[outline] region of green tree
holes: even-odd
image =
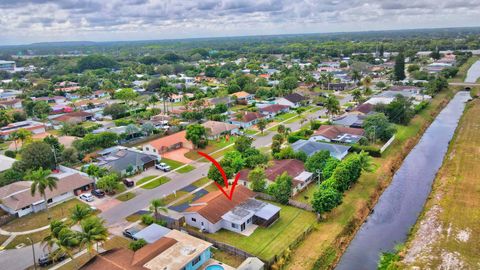
[[[234,148],[239,152],[241,153],[245,152],[250,148],[252,147],[252,143],[253,139],[246,136],[239,136],[235,142],[234,144]]]
[[[314,193],[311,203],[314,210],[317,214],[321,215],[329,212],[337,206],[341,204],[343,195],[334,188],[328,187],[326,188],[318,188]]]
[[[335,169],[340,163],[341,162],[337,159],[333,157],[330,157],[326,162],[324,167],[322,171],[322,178],[325,179],[329,179],[333,173]]]
[[[292,178],[285,172],[281,175],[276,177],[275,182],[268,186],[267,191],[267,193],[275,198],[275,200],[282,204],[288,204],[289,199],[292,194]]]
[[[70,219],[71,223],[75,225],[80,223],[83,219],[84,220],[92,215],[92,211],[90,207],[86,205],[82,204],[77,204],[72,208],[70,210]]]
[[[110,194],[114,193],[117,189],[119,189],[121,185],[119,181],[118,176],[116,173],[110,173],[104,176],[103,176],[98,180],[96,184],[98,188],[103,189],[106,193],[110,193]]]
[[[265,170],[261,167],[256,167],[256,168],[250,171],[248,175],[248,179],[250,183],[250,187],[253,191],[258,192],[264,192],[266,188],[267,184]]]
[[[278,134],[284,135],[286,127],[284,126],[286,125],[281,124],[279,126],[278,124],[277,130]]]
[[[137,92],[130,88],[124,88],[119,91],[115,93],[115,98],[120,100],[124,101],[127,106],[133,102],[138,95],[138,93]]]
[[[395,127],[389,122],[387,117],[382,113],[375,113],[377,114],[370,115],[365,118],[363,124],[366,136],[368,138],[373,141],[379,139],[383,141],[388,141],[392,137],[395,132]]]
[[[261,132],[262,135],[264,131],[268,123],[268,122],[265,118],[261,118],[257,123],[257,126],[258,128]]]
[[[339,113],[340,111],[340,104],[338,100],[335,96],[331,95],[326,99],[326,100],[324,105],[327,110],[327,115],[331,116],[330,117],[330,120],[332,120],[333,116]]]
[[[168,210],[163,200],[161,199],[152,199],[150,203],[150,210],[154,212],[155,220],[157,220],[158,222],[159,216],[159,211],[161,211],[165,213],[168,213]]]
[[[148,244],[144,239],[139,239],[129,243],[129,249],[133,250],[131,251],[136,251],[140,249]]]
[[[193,145],[197,148],[204,148],[208,143],[207,136],[207,132],[205,128],[205,127],[200,124],[192,124],[188,126],[187,125],[186,134],[186,139],[192,142]]]
[[[7,125],[12,122],[12,118],[10,114],[5,110],[4,109],[0,109],[0,127],[6,126]]]
[[[400,81],[405,79],[405,58],[403,52],[401,52],[396,56],[395,60],[394,69],[394,78],[396,81]]]
[[[362,100],[362,92],[358,89],[356,89],[352,91],[352,96],[354,101],[358,103]]]
[[[50,224],[50,233],[42,241],[42,245],[48,248],[50,255],[54,261],[58,260],[61,256],[65,254],[75,262],[73,255],[74,250],[78,247],[79,241],[76,233],[69,228],[64,222],[57,220],[53,220]]]
[[[322,151],[317,152],[312,155],[308,157],[305,163],[305,167],[308,171],[314,173],[318,173],[316,172],[322,173],[327,161],[330,157],[330,152],[326,150],[322,150]]]
[[[79,244],[81,248],[86,248],[91,257],[94,250],[94,245],[97,245],[97,251],[98,249],[98,243],[102,243],[106,241],[108,237],[108,230],[104,225],[104,221],[99,218],[95,216],[92,216],[80,222],[81,232],[78,233]]]
[[[50,176],[51,172],[50,170],[45,170],[42,168],[32,171],[28,172],[25,177],[26,180],[32,181],[31,186],[31,195],[33,196],[37,194],[37,192],[43,197],[48,217],[50,220],[50,215],[48,207],[48,201],[46,191],[48,189],[52,191],[57,188],[57,183],[58,179],[54,177]]]
[[[116,103],[114,104],[112,104],[105,107],[103,111],[103,115],[111,115],[114,120],[125,116],[127,115],[128,107],[126,104]]]
[[[405,125],[407,125],[414,116],[414,112],[412,108],[412,102],[406,98],[402,95],[397,95],[392,102],[386,105],[385,112],[390,122]]]
[[[23,148],[25,141],[29,140],[32,136],[32,132],[23,128],[21,128],[16,131],[12,132],[13,133],[9,135],[16,140],[20,140],[22,144],[22,148]],[[15,144],[16,146],[16,141]]]

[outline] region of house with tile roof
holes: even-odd
[[[307,98],[297,93],[287,94],[286,96],[277,98],[276,101],[277,104],[284,105],[288,106],[292,108],[297,108],[301,106],[302,104],[302,102],[307,102],[308,100]]]
[[[306,140],[299,140],[294,143],[291,146],[294,150],[296,152],[300,151],[305,152],[309,157],[315,153],[324,150],[329,151],[330,155],[331,156],[341,160],[347,155],[350,148],[350,146],[348,146],[337,144],[333,144],[321,142],[314,142]]]
[[[359,128],[354,128],[335,125],[323,125],[318,129],[317,129],[309,139],[311,141],[315,141],[336,142],[341,143],[352,144],[358,142],[362,138],[365,133],[363,129]]]
[[[247,92],[243,91],[241,91],[231,94],[232,97],[237,98],[235,99],[239,102],[247,102],[251,100],[254,100],[255,96],[254,94],[251,94]]]
[[[210,251],[212,244],[177,230],[171,230],[160,239],[135,251],[125,248],[115,248],[96,255],[79,269],[85,270],[156,270],[175,269],[196,270],[201,268],[212,256]]]
[[[93,114],[88,112],[80,111],[74,111],[76,112],[67,113],[51,119],[54,123],[58,124],[62,123],[77,124],[90,120],[93,118]]]
[[[194,149],[194,147],[192,143],[186,139],[186,132],[185,130],[170,135],[153,140],[143,145],[142,148],[143,152],[150,154],[157,155],[164,153],[181,148]]]
[[[159,160],[159,156],[142,152],[133,148],[129,148],[121,146],[116,146],[98,152],[99,156],[97,159],[96,165],[107,169],[110,171],[116,172],[122,175],[129,173],[141,172],[150,168],[154,166]]]
[[[259,112],[264,115],[268,118],[272,118],[279,114],[286,113],[290,111],[290,107],[286,105],[275,104],[271,104],[273,105],[270,105],[259,107]]]
[[[45,126],[46,125],[40,122],[30,120],[26,120],[26,121],[17,122],[8,124],[9,125],[0,128],[0,138],[4,139],[8,139],[9,135],[14,132],[19,130],[20,129],[25,129],[31,131],[34,135],[43,133],[46,131]]]
[[[241,112],[239,113],[231,119],[230,119],[229,123],[237,126],[244,129],[252,126],[258,123],[259,119],[266,117],[262,114],[257,112],[248,112],[244,111],[246,112]]]
[[[299,192],[305,188],[310,184],[313,179],[313,173],[306,171],[304,164],[302,161],[295,159],[286,159],[282,160],[273,160],[273,165],[272,165],[265,169],[265,174],[267,178],[267,186],[275,182],[276,178],[286,172],[292,179],[292,196],[296,195]],[[248,179],[248,175],[251,170],[249,169],[244,169],[239,172],[240,176],[239,181],[239,185],[243,185],[248,187],[250,183]]]
[[[0,208],[13,215],[20,217],[24,216],[33,212],[37,212],[45,209],[45,202],[43,196],[38,193],[32,196],[30,188],[32,183],[31,181],[18,181],[2,187],[0,189]],[[78,172],[65,172],[58,174],[50,175],[58,179],[57,183],[57,187],[52,190],[47,189],[45,190],[48,206],[53,205],[68,200],[81,193],[89,190],[93,188],[94,180],[85,175]]]
[[[238,185],[235,190],[231,201],[220,190],[212,192],[192,202],[189,207],[183,213],[185,218],[185,222],[189,225],[210,233],[214,233],[222,229],[228,230],[246,235],[250,235],[259,226],[267,227],[274,223],[279,218],[280,212],[280,208],[274,205],[264,202],[255,199],[255,193],[244,186]],[[226,193],[230,192],[228,188]]]
[[[239,133],[238,126],[231,124],[223,122],[215,121],[208,121],[202,124],[202,126],[204,126],[207,131],[207,133],[208,139],[213,140],[225,135],[231,135]]]

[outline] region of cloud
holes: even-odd
[[[256,34],[274,34],[294,32],[321,32],[432,27],[461,26],[471,26],[478,25],[480,0],[431,0],[417,1],[395,0],[370,1],[364,0],[329,0],[325,1],[309,0],[289,1],[285,0],[112,0],[0,0],[0,42],[18,43],[35,41],[62,40],[96,39],[100,40],[121,39],[133,39],[178,38],[189,37]]]

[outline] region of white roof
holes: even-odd
[[[301,173],[297,176],[296,176],[294,180],[301,181],[301,182],[305,182],[312,177],[313,173],[305,171]]]

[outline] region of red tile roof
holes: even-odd
[[[220,190],[212,192],[191,203],[191,206],[184,212],[189,212],[198,213],[206,219],[214,224],[218,222],[222,219],[222,216],[235,207],[255,196],[254,192],[243,186],[238,185],[235,189],[232,199],[233,200],[229,200]],[[229,190],[226,192],[229,193]]]
[[[294,179],[297,176],[301,173],[305,171],[304,163],[302,161],[294,159],[286,159],[284,160],[274,160],[274,164],[265,170],[266,175],[268,180],[274,182],[277,176],[279,176],[285,172]],[[244,180],[248,180],[248,175],[250,171],[249,169],[244,169],[239,172],[240,175],[240,179]]]
[[[261,113],[253,112],[244,112],[239,119],[239,117],[237,117],[236,116],[235,121],[243,122],[246,123],[251,122],[259,118],[263,118],[264,117]]]
[[[276,113],[278,112],[289,108],[289,106],[285,105],[275,104],[274,104],[267,106],[259,109],[261,110],[259,111],[272,113]]]

